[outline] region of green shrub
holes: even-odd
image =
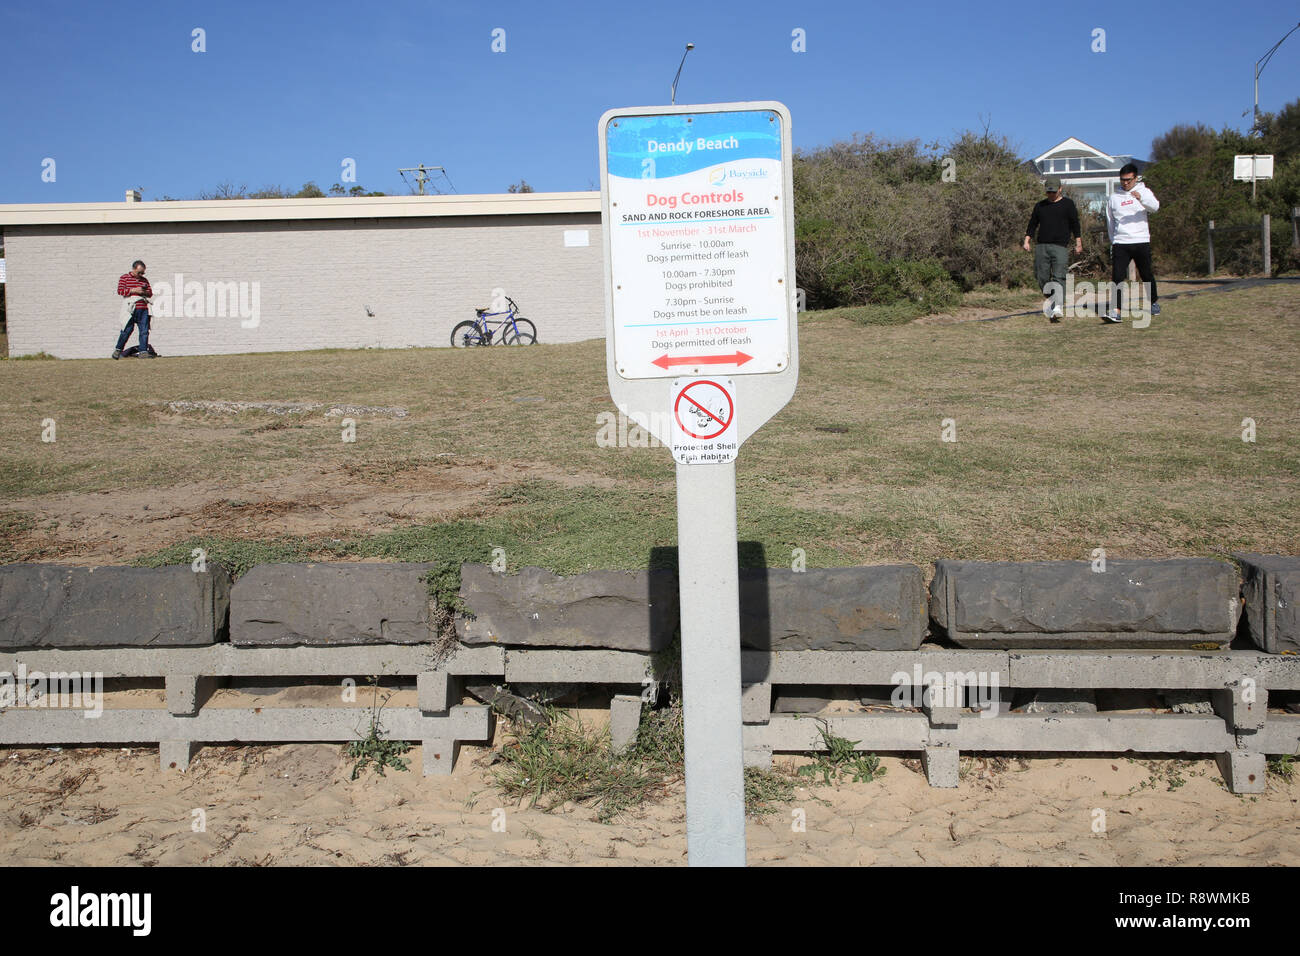
[[[1005,140],[967,132],[943,149],[937,143],[923,147],[916,141],[893,143],[862,135],[796,156],[794,170],[796,221],[796,269],[810,309],[912,303],[917,314],[946,310],[958,303],[962,289],[992,282],[1004,286],[1032,280],[1032,264],[1017,246],[1040,188],[1035,172],[1020,161]],[[945,169],[955,174],[955,181],[944,181]]]

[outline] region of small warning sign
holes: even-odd
[[[671,448],[675,461],[681,464],[711,464],[736,461],[738,446],[738,430],[735,424],[736,409],[734,399],[735,390],[731,379],[679,379],[674,382],[673,395]]]

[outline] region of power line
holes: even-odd
[[[440,173],[447,180],[452,192],[457,192],[444,167],[438,166],[427,166],[421,163],[417,167],[399,168],[398,172],[409,186],[409,182],[406,178],[406,173],[414,173],[419,195],[425,195],[425,184],[435,177],[428,174],[435,172]],[[442,193],[435,185],[433,189],[436,195]]]

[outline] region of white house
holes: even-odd
[[[1090,207],[1096,212],[1101,212],[1109,195],[1119,189],[1119,169],[1131,161],[1140,171],[1150,163],[1128,155],[1108,155],[1073,136],[1054,146],[1032,160],[1040,176],[1056,176],[1080,205]]]

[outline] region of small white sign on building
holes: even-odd
[[[1234,179],[1246,181],[1263,180],[1271,180],[1273,176],[1273,167],[1274,155],[1235,155],[1234,160]]]

